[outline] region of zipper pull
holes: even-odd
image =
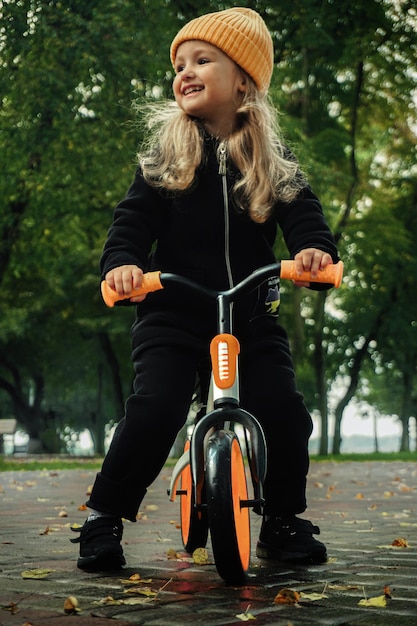
[[[219,169],[218,173],[223,176],[225,176],[227,171],[226,164],[227,157],[226,152],[226,144],[225,142],[221,142],[219,146]]]

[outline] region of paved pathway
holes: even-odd
[[[0,472],[0,626],[89,626],[109,626],[111,620],[119,625],[168,626],[242,624],[245,620],[258,625],[298,626],[342,625],[346,626],[417,625],[417,463],[328,463],[312,463],[308,486],[309,508],[306,516],[322,528],[321,538],[328,546],[329,560],[325,565],[306,567],[280,567],[253,557],[247,582],[243,587],[228,587],[220,580],[213,564],[199,565],[192,563],[183,551],[178,528],[178,504],[169,502],[166,493],[170,472],[166,468],[147,494],[137,524],[126,523],[123,543],[128,565],[122,572],[109,574],[88,574],[76,569],[77,546],[70,543],[70,524],[83,523],[86,513],[79,509],[96,473],[89,470]],[[274,603],[274,598],[286,587],[301,594],[298,604],[292,606]],[[135,587],[151,589],[156,595],[147,596],[131,592],[132,586],[123,582],[136,573],[145,581]],[[75,596],[81,610],[75,615],[65,615],[64,602],[70,596]],[[44,579],[26,578],[21,573],[40,569],[50,571]],[[261,520],[252,515],[253,549]],[[380,601],[385,592],[389,596],[385,606],[372,606]],[[403,538],[404,547],[395,547],[391,543]],[[369,606],[358,604],[367,598]]]

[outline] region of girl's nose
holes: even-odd
[[[192,65],[188,65],[184,67],[182,74],[183,78],[192,77],[190,76],[195,76],[195,72],[193,67]]]

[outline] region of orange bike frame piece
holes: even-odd
[[[232,388],[236,381],[237,365],[237,361],[240,350],[240,344],[236,337],[227,333],[222,333],[215,336],[212,340],[210,346],[210,351],[212,366],[212,371],[215,383],[218,388],[223,390]]]

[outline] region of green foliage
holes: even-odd
[[[115,205],[127,189],[135,170],[135,154],[142,135],[131,102],[171,95],[170,42],[180,26],[196,15],[228,7],[229,3],[206,0],[143,0],[137,4],[118,0],[11,0],[1,3],[0,58],[0,414],[18,413],[19,419],[34,436],[45,436],[44,447],[60,446],[70,430],[98,429],[120,417],[120,401],[113,392],[118,378],[124,395],[130,389],[129,332],[133,309],[105,310],[99,295],[98,260]],[[285,287],[281,316],[294,344],[300,384],[312,409],[320,405],[316,360],[320,349],[325,362],[326,387],[339,386],[339,396],[346,389],[359,348],[369,340],[355,392],[388,413],[403,413],[404,424],[414,409],[406,409],[404,391],[416,369],[417,348],[415,310],[417,227],[415,215],[417,192],[416,152],[415,61],[417,51],[416,16],[412,3],[387,0],[334,1],[298,0],[289,4],[255,0],[238,3],[258,10],[265,18],[274,38],[276,64],[270,94],[280,111],[283,130],[322,201],[327,217],[337,236],[347,275],[341,289],[328,295],[323,330],[320,334],[320,301],[315,293]],[[119,370],[112,369],[101,338],[108,336]]]

